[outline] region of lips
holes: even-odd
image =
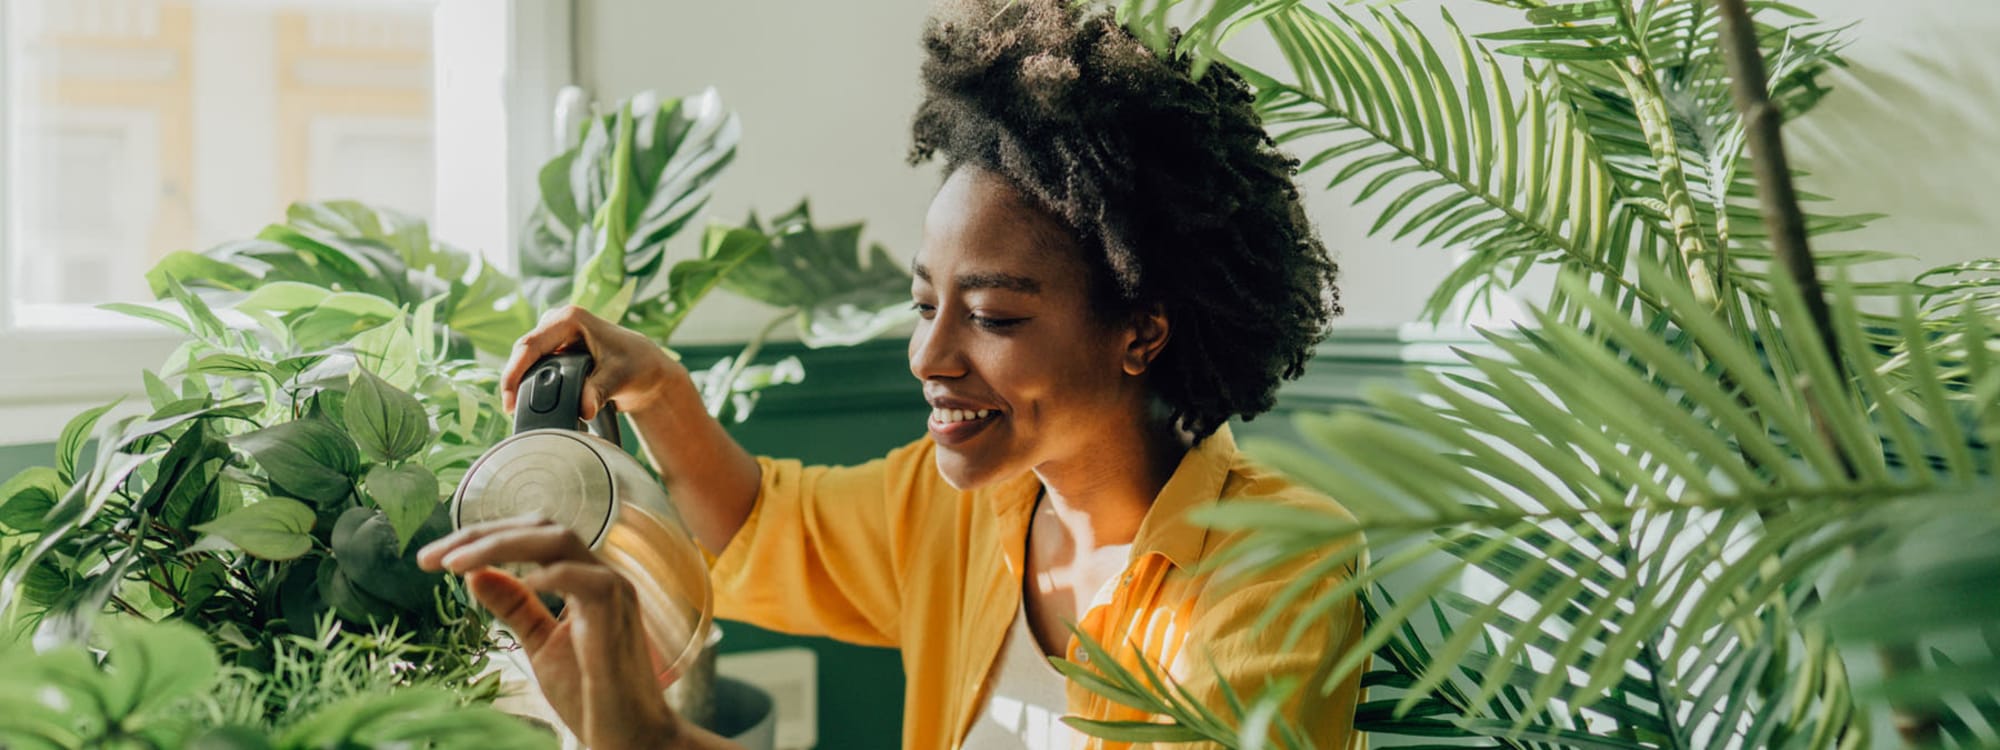
[[[935,398],[930,400],[933,409],[928,420],[929,430],[939,445],[947,447],[963,444],[1003,418],[1004,414],[1001,410],[973,402],[952,398]]]

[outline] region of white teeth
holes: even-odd
[[[931,415],[931,420],[941,424],[948,424],[985,418],[993,414],[993,410],[969,410],[934,408]]]

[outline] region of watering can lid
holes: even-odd
[[[535,512],[567,527],[593,547],[602,539],[612,521],[615,505],[612,474],[602,457],[583,441],[594,439],[582,433],[563,430],[540,430],[508,438],[474,463],[461,484],[453,510],[454,526],[458,527]]]

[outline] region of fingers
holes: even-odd
[[[538,515],[528,515],[478,524],[458,530],[420,549],[417,556],[418,565],[426,570],[444,570],[460,574],[483,567],[513,563],[548,564],[561,561],[587,561],[595,559],[585,543],[570,529]]]
[[[602,321],[580,307],[568,306],[554,310],[544,316],[535,329],[517,340],[501,373],[501,384],[504,409],[509,412],[514,411],[519,383],[533,365],[543,357],[581,343],[593,350],[594,327]]]
[[[467,585],[473,596],[510,630],[531,656],[539,652],[557,625],[557,620],[536,595],[535,590],[519,579],[498,570],[486,569],[474,571],[466,576]]]
[[[664,703],[652,666],[653,658],[633,586],[626,579],[603,565],[565,562],[541,568],[523,580],[537,588],[563,594],[575,613],[570,619],[573,636],[571,643],[583,681],[583,736],[591,747],[642,747],[661,741],[664,737],[644,737],[638,727],[675,727],[679,724]]]

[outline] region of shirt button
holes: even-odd
[[[1076,661],[1081,664],[1089,664],[1089,651],[1080,651],[1076,657]]]

